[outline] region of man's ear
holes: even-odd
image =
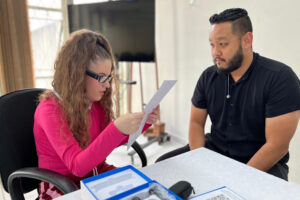
[[[242,38],[242,43],[244,48],[247,49],[252,48],[253,36],[254,35],[250,32],[247,32],[247,34],[246,32]]]

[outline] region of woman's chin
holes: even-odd
[[[102,98],[102,96],[96,96],[98,97],[89,98],[90,102],[100,101]]]
[[[100,101],[102,98],[102,96],[95,98],[96,100],[94,101]]]

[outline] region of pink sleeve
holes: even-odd
[[[143,128],[142,132],[143,132],[149,128],[149,127],[153,125],[151,124],[146,123]]]
[[[36,113],[36,119],[44,131],[46,136],[53,148],[64,163],[73,175],[81,177],[85,176],[89,172],[96,166],[103,162],[110,153],[123,142],[128,140],[128,136],[121,133],[115,126],[112,122],[104,129],[86,149],[82,150],[79,146],[77,142],[70,131],[67,122],[60,131],[62,124],[60,113],[58,109],[54,105],[44,104],[39,108],[39,112]]]

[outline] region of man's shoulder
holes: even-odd
[[[289,70],[290,68],[289,66],[279,61],[269,58],[263,56],[259,56],[258,58],[258,62],[257,63],[260,67],[262,69],[268,72],[281,72],[285,70]]]
[[[219,74],[218,69],[216,65],[212,65],[212,66],[207,67],[201,74],[198,80],[198,83],[206,84],[207,83],[208,85],[212,82],[216,80],[217,78],[221,77],[222,73],[220,73]]]
[[[213,73],[217,72],[217,68],[216,65],[213,65],[208,67],[204,70],[203,74],[204,73]]]
[[[208,67],[202,72],[201,76],[208,77],[213,76],[218,73],[217,68],[215,65],[213,65]]]

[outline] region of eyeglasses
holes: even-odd
[[[88,69],[86,69],[86,74],[91,77],[95,79],[100,83],[104,83],[107,81],[111,82],[110,81],[114,78],[110,75],[108,76],[102,75],[100,75]]]

